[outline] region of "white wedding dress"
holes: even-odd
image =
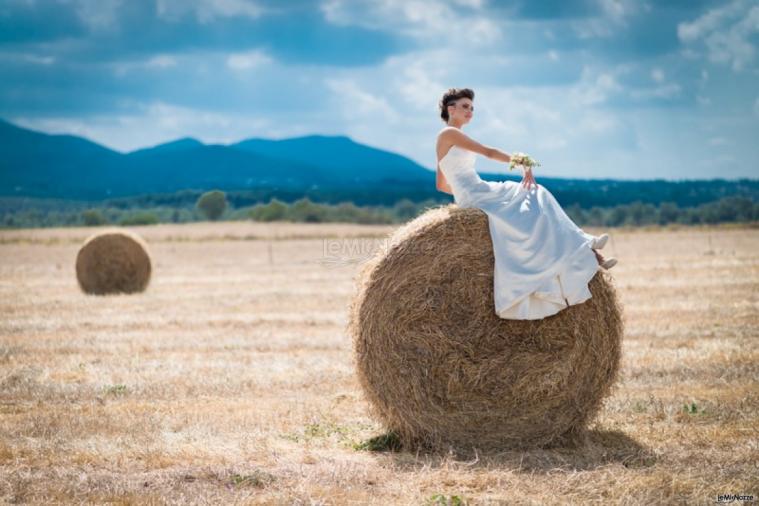
[[[581,303],[592,297],[588,284],[600,267],[591,246],[594,236],[584,232],[569,218],[551,193],[540,184],[527,191],[521,183],[512,181],[492,182],[482,180],[474,169],[476,153],[454,145],[438,164],[452,190],[455,203],[461,207],[479,208],[487,214],[495,259],[494,272],[494,298],[496,315],[505,319],[540,319],[557,313],[568,306]]]

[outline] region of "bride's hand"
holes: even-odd
[[[529,191],[531,187],[536,188],[537,184],[534,178],[531,167],[525,167],[523,175],[522,186]]]

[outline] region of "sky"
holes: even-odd
[[[541,163],[534,176],[631,179],[695,179],[759,177],[759,0],[291,0],[0,0],[0,118],[47,133],[75,133],[122,152],[190,136],[207,143],[230,143],[249,138],[279,139],[315,134],[348,136],[357,142],[404,155],[430,169],[434,168],[436,134],[444,127],[437,104],[447,88],[474,89],[474,118],[463,131],[479,142],[509,152],[527,152]],[[507,165],[478,156],[477,167],[481,172],[508,173]]]

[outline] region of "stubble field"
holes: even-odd
[[[79,291],[73,265],[80,244],[95,228],[0,231],[0,503],[224,504],[457,504],[547,504],[604,502],[630,504],[713,504],[721,494],[759,494],[759,229],[723,227],[646,230],[609,229],[611,240],[603,251],[620,259],[611,272],[622,303],[626,327],[620,380],[590,432],[587,444],[581,448],[500,452],[464,460],[455,455],[364,451],[356,447],[383,431],[370,417],[353,372],[351,341],[344,328],[360,262],[380,244],[393,227],[328,224],[207,223],[130,228],[149,241],[154,270],[149,288],[140,295],[86,296]]]

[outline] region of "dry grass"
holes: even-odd
[[[354,445],[380,433],[370,418],[351,366],[352,350],[345,328],[353,285],[368,239],[323,239],[319,237],[382,237],[391,227],[344,225],[255,225],[240,223],[136,228],[151,245],[155,271],[149,289],[142,294],[93,297],[80,293],[73,270],[77,249],[92,228],[0,232],[0,501],[10,503],[229,504],[426,504],[438,495],[461,498],[471,504],[647,503],[714,503],[718,494],[759,494],[759,230],[751,229],[612,230],[606,250],[621,260],[613,270],[624,311],[626,329],[620,381],[593,428],[589,442],[583,448],[502,452],[463,462],[447,455],[355,451]]]

